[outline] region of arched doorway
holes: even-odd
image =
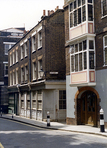
[[[93,126],[97,126],[97,97],[95,93],[91,91],[85,91],[81,96],[81,124],[84,124]]]
[[[101,98],[100,100],[98,92],[94,89],[95,88],[90,87],[86,86],[88,87],[83,87],[78,90],[75,95],[75,99],[74,100],[75,104],[74,109],[75,107],[75,124],[79,125],[84,124],[86,124],[96,126],[100,125],[99,124],[100,115],[99,112],[101,107],[100,104]],[[91,112],[88,105],[88,101],[90,104],[91,111],[92,109],[93,104],[92,106],[93,103],[95,106],[95,113],[94,110]],[[90,96],[94,96],[95,100],[93,98],[91,103],[91,99],[87,98],[89,97],[89,94],[93,94]],[[89,122],[92,121],[91,123]],[[84,107],[83,105],[84,103]]]

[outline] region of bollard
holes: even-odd
[[[104,113],[103,109],[100,109],[100,132],[105,132],[104,125]]]
[[[12,119],[13,117],[13,109],[12,111]]]
[[[50,115],[48,111],[47,114],[47,126],[50,126]]]
[[[2,116],[2,107],[1,109],[1,118]]]

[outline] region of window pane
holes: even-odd
[[[66,91],[64,90],[60,90],[59,93],[59,109],[66,109]]]
[[[94,49],[94,44],[93,40],[89,40],[89,49]]]
[[[107,46],[107,35],[105,38],[105,46]]]
[[[75,71],[78,71],[78,55],[75,55]]]
[[[71,51],[70,51],[72,55],[74,52],[74,46],[73,44],[70,48]]]
[[[86,40],[84,41],[83,42],[83,50],[86,50],[87,48],[87,44]]]
[[[74,13],[74,26],[78,25],[77,24],[77,10],[75,10]]]
[[[73,3],[71,3],[70,6],[70,13],[73,9]]]
[[[83,70],[82,69],[82,53],[80,53],[79,56],[79,71]]]
[[[82,5],[86,4],[85,3],[85,0],[82,0]]]
[[[81,8],[79,8],[78,11],[78,24],[82,23],[81,22]]]
[[[71,72],[75,71],[74,70],[74,56],[71,56]]]
[[[79,43],[79,51],[82,51],[82,43],[83,42]]]
[[[105,65],[107,65],[107,48],[105,48]]]
[[[89,53],[89,67],[90,69],[94,69],[94,53],[95,52],[91,51]]]
[[[70,27],[73,27],[73,13],[70,13]]]
[[[83,22],[86,21],[86,7],[84,5],[82,8],[82,20]]]
[[[92,0],[88,0],[88,3],[92,3]]]
[[[81,6],[81,0],[78,0],[78,7]]]
[[[89,21],[93,21],[93,10],[92,5],[88,5],[88,19]]]
[[[78,52],[78,44],[76,44],[75,47],[75,53]]]
[[[75,9],[77,5],[75,0],[74,2],[74,9]]]
[[[84,69],[87,69],[87,55],[85,51],[84,54]]]

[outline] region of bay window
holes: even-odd
[[[94,40],[85,40],[81,42],[80,42],[77,44],[71,45],[70,49],[71,48],[70,52],[71,50],[71,72],[76,72],[85,70],[89,67],[89,69],[94,69],[94,60],[95,62],[94,55]],[[89,59],[88,57],[89,62],[87,61],[87,53],[89,53],[88,56],[89,54]],[[87,48],[87,42],[89,46],[88,45],[89,49],[87,49]],[[89,66],[87,67],[87,64],[89,63]]]

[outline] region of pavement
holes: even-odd
[[[72,132],[83,133],[88,134],[92,134],[102,136],[107,137],[107,129],[105,129],[105,132],[100,132],[100,128],[96,127],[94,127],[83,125],[68,125],[65,123],[54,122],[50,122],[50,126],[47,126],[47,122],[41,121],[36,120],[27,118],[14,115],[12,119],[12,115],[8,114],[2,114],[4,115],[0,116],[0,118],[8,119],[11,120],[27,124],[38,127],[50,129],[55,130],[67,131]]]

